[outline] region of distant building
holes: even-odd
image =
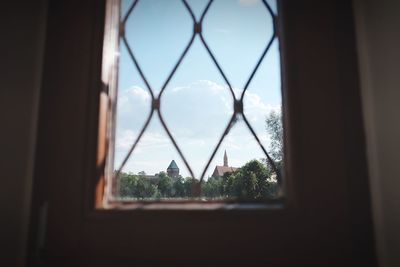
[[[234,167],[230,167],[228,164],[228,159],[227,154],[225,149],[224,158],[224,162],[223,166],[221,166],[217,165],[214,170],[212,174],[212,177],[221,177],[226,173],[234,172],[234,171],[238,169]]]
[[[167,172],[168,176],[174,178],[178,178],[179,176],[179,169],[175,161],[173,160],[172,160],[167,169]]]
[[[179,176],[179,168],[174,160],[172,160],[167,169],[167,175],[172,178],[178,178]],[[139,172],[138,175],[146,178],[150,180],[154,183],[156,183],[159,181],[160,177],[160,173],[157,173],[153,175],[149,175],[143,172]]]

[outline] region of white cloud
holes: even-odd
[[[125,113],[132,112],[135,107],[139,106],[143,106],[148,103],[150,99],[150,95],[146,90],[142,88],[137,86],[134,86],[130,88],[119,93],[117,105],[118,105],[118,112],[123,114]]]
[[[195,139],[193,139],[188,141],[185,145],[190,145],[199,147],[200,146],[205,146],[207,144],[206,140],[199,138]]]
[[[262,99],[258,94],[247,91],[244,98],[244,112],[247,117],[253,122],[256,122],[260,120],[263,121],[265,120],[265,116],[271,112],[272,111],[280,112],[281,107],[278,105],[265,104]]]
[[[116,142],[116,148],[126,150],[130,148],[133,143],[135,139],[135,135],[133,131],[131,130],[125,130],[125,131],[118,136],[117,135]]]
[[[184,93],[188,94],[191,93],[191,95],[185,95],[186,100],[190,100],[194,99],[198,100],[202,99],[206,100],[212,97],[208,94],[216,95],[218,96],[217,101],[219,103],[215,103],[216,98],[213,98],[214,102],[212,103],[209,102],[210,107],[218,110],[222,106],[224,107],[223,111],[225,115],[226,114],[231,115],[233,111],[232,104],[233,103],[231,94],[227,85],[221,85],[212,81],[208,80],[199,80],[192,83],[187,86],[180,86],[176,87],[171,90],[172,93]]]
[[[241,150],[241,146],[238,143],[236,139],[231,135],[229,135],[225,137],[224,143],[223,145],[225,149]]]
[[[190,91],[202,89],[200,90],[206,90],[210,92],[216,93],[224,90],[228,90],[228,86],[223,86],[211,81],[207,80],[199,80],[189,84],[188,86],[179,86],[172,88],[171,92],[176,93],[184,91]]]
[[[150,99],[150,95],[149,92],[142,88],[138,86],[133,86],[126,91],[129,93],[131,93],[139,97],[143,100],[145,101]]]
[[[165,136],[160,133],[150,132],[146,131],[139,142],[135,149],[136,153],[141,153],[144,149],[161,148],[171,144],[171,142],[169,138]],[[132,130],[124,130],[117,136],[116,141],[116,147],[123,150],[129,150],[137,138],[138,134]]]
[[[165,121],[179,146],[191,165],[195,174],[200,174],[204,165],[218,141],[233,112],[233,101],[231,93],[226,85],[207,80],[198,80],[198,81],[166,90],[162,101],[161,110]],[[116,145],[117,149],[116,162],[119,162],[134,142],[146,118],[145,111],[149,112],[151,97],[146,90],[137,86],[132,87],[121,92],[118,99],[118,124]],[[149,127],[140,141],[132,156],[132,163],[127,164],[127,168],[135,172],[142,170],[150,173],[157,172],[172,159],[180,160],[172,143],[158,122],[157,117],[153,117]],[[243,121],[238,121],[234,126],[220,147],[221,152],[226,149],[230,157],[230,165],[235,166],[241,166],[250,159],[263,157],[261,150]],[[247,91],[244,98],[244,111],[252,126],[267,149],[270,140],[265,130],[265,117],[271,111],[280,111],[280,105],[272,105],[265,102],[268,92],[252,89]],[[240,97],[242,90],[238,88],[233,88],[235,95]],[[215,159],[220,164],[222,157],[218,152]],[[185,166],[180,166],[183,172]],[[153,166],[148,162],[154,162]],[[214,167],[213,162],[210,168]]]
[[[172,89],[172,92],[179,92],[180,91],[189,89],[191,87],[186,86],[182,86],[180,87],[176,87]]]
[[[223,103],[225,108],[224,110],[225,114],[231,115],[233,113],[233,109],[232,105],[233,102],[230,98],[229,100],[224,96],[220,96],[221,100]]]
[[[117,126],[118,130],[133,129],[131,128],[137,129],[143,125],[151,109],[150,102],[151,104],[151,97],[147,90],[137,86],[133,86],[125,90],[121,90],[118,95],[117,108]]]

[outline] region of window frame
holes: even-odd
[[[105,9],[105,1],[87,0],[83,1],[50,1],[35,171],[30,232],[29,261],[35,262],[38,256],[48,266],[63,260],[65,266],[78,266],[93,263],[100,265],[119,263],[128,265],[133,263],[155,265],[162,263],[198,265],[207,264],[233,265],[270,263],[276,266],[352,266],[356,265],[375,266],[375,259],[361,111],[352,9],[349,1],[279,1],[279,25],[282,66],[285,139],[285,185],[288,198],[283,208],[255,209],[205,209],[95,210],[95,186],[98,182],[99,170],[96,164],[98,127],[99,91],[106,87],[100,81],[103,30]],[[47,226],[44,232],[42,222],[43,217]],[[321,86],[326,90],[320,92]]]
[[[284,178],[280,186],[279,197],[275,199],[253,200],[215,200],[209,199],[205,202],[201,199],[195,198],[187,200],[172,199],[166,200],[124,200],[114,199],[111,195],[118,196],[114,191],[118,189],[118,182],[113,175],[116,166],[114,166],[114,156],[115,126],[116,112],[118,89],[119,50],[122,43],[120,33],[125,30],[121,24],[121,0],[115,0],[111,1],[106,1],[105,22],[103,50],[102,56],[106,61],[102,66],[102,71],[101,78],[103,87],[108,89],[100,91],[99,124],[98,141],[97,168],[102,168],[104,165],[104,171],[99,173],[98,182],[94,187],[96,188],[95,197],[95,207],[100,208],[143,208],[156,209],[160,208],[169,209],[191,209],[230,208],[233,203],[235,207],[244,208],[256,208],[260,209],[278,205],[283,206],[286,202],[286,186],[287,182]],[[279,21],[277,21],[274,30],[276,35],[274,41],[279,43],[281,29]],[[285,100],[282,95],[282,112],[284,118],[285,113]],[[282,63],[279,67],[281,72],[283,72]],[[284,91],[281,85],[281,96]],[[239,201],[246,205],[240,205]],[[285,117],[282,124],[285,124]],[[200,186],[199,183],[193,186]],[[227,203],[227,207],[223,206]]]

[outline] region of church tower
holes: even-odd
[[[167,173],[169,177],[175,178],[179,177],[179,169],[175,161],[173,159],[167,169]]]
[[[233,167],[229,167],[228,158],[226,151],[225,149],[224,157],[224,161],[223,166],[221,166],[217,165],[214,170],[212,174],[212,177],[223,177],[224,174],[227,173],[233,172],[237,170],[237,168]]]
[[[224,165],[222,166],[226,167],[230,166],[228,164],[228,159],[227,154],[225,149],[224,158]]]

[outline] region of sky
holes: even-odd
[[[196,178],[199,178],[233,113],[233,98],[226,83],[218,71],[197,35],[192,45],[175,74],[168,84],[161,98],[161,112],[166,123],[192,169]],[[236,97],[239,98],[245,84],[273,33],[272,20],[267,10],[260,0],[215,0],[204,19],[202,27],[203,35],[234,90]],[[140,0],[126,22],[125,33],[127,40],[155,95],[157,95],[179,57],[191,38],[193,23],[188,11],[180,0]],[[136,69],[122,41],[120,45],[116,137],[114,169],[118,169],[138,135],[151,110],[151,98],[148,89]],[[250,84],[244,98],[244,112],[264,146],[268,150],[270,140],[265,128],[265,118],[272,111],[281,111],[281,94],[279,44],[276,37],[273,43]],[[185,177],[190,176],[188,171],[162,126],[157,116],[153,116],[149,126],[122,171],[137,173],[144,170],[147,174],[154,174],[166,170],[171,160],[175,160],[180,169],[180,174]],[[206,173],[206,179],[211,173],[216,165],[223,165],[223,153],[227,151],[230,166],[239,167],[251,160],[266,157],[243,121],[239,120],[226,137]],[[198,20],[208,1],[199,0],[187,0]],[[132,1],[124,0],[121,12],[124,17]],[[276,1],[268,1],[276,14]]]

